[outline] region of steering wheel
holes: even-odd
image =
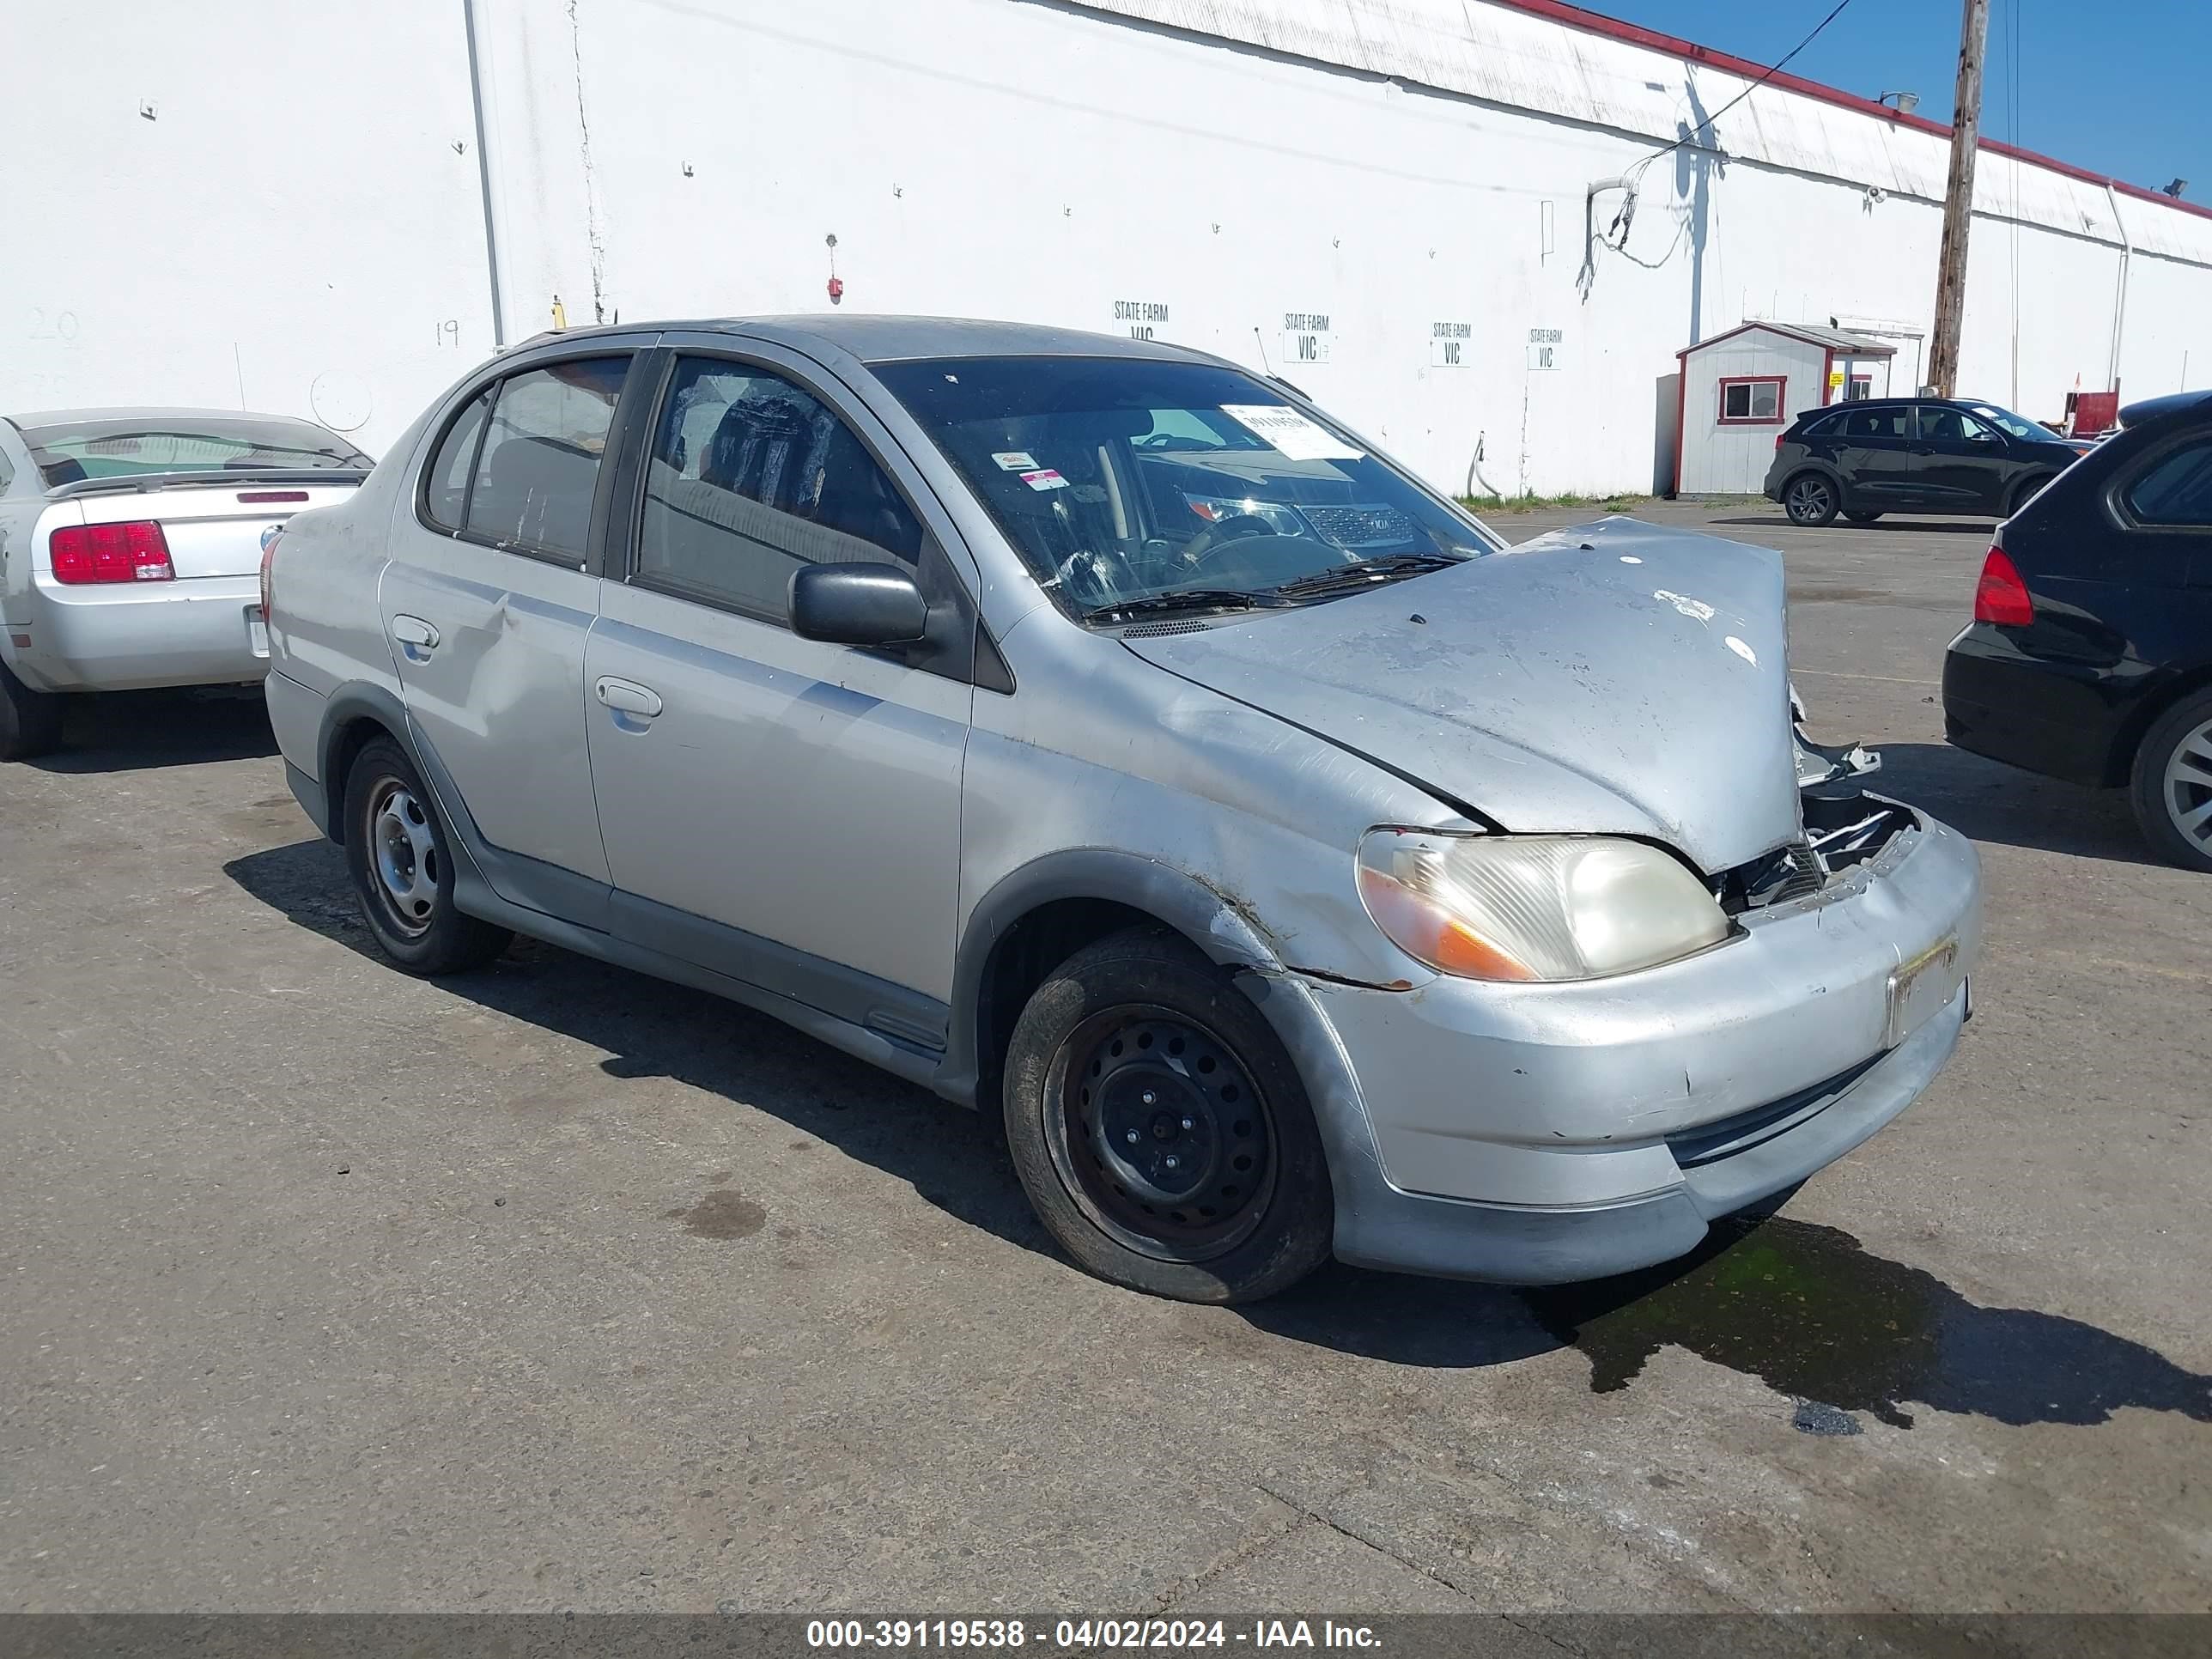
[[[1180,556],[1186,566],[1196,568],[1240,541],[1256,537],[1279,535],[1273,524],[1255,514],[1236,514],[1210,522],[1182,547]]]

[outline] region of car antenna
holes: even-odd
[[[1272,379],[1272,368],[1268,361],[1261,329],[1255,324],[1253,330],[1262,361],[1263,371]]]

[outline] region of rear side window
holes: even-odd
[[[1839,436],[1844,430],[1844,417],[1839,416],[1828,416],[1808,422],[1800,429],[1797,434],[1798,440],[1826,439]]]
[[[2160,459],[2125,488],[2123,497],[2131,515],[2142,525],[2195,528],[2212,527],[2212,434],[2188,442]]]
[[[1909,435],[1907,426],[1911,410],[1904,406],[1850,411],[1844,419],[1844,435],[1854,440],[1903,439]]]
[[[763,368],[712,359],[683,359],[678,364],[659,422],[647,478],[636,564],[639,580],[780,622],[786,618],[790,574],[804,562],[893,561],[913,567],[919,559],[924,532],[909,507],[866,447],[832,410],[805,389]]]
[[[629,358],[624,356],[574,360],[517,374],[500,384],[466,497],[464,524],[468,534],[516,549],[581,562],[586,559],[593,493]]]
[[[449,428],[432,462],[425,485],[424,502],[431,521],[444,528],[458,532],[465,523],[468,482],[474,466],[485,419],[492,401],[490,390],[475,398]]]

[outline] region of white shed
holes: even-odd
[[[1896,348],[1887,342],[1823,325],[1753,321],[1679,351],[1680,368],[1674,475],[1678,493],[1759,494],[1780,433],[1801,413],[1831,403],[1892,395],[1889,366]]]

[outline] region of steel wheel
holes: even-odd
[[[368,814],[372,840],[371,863],[379,884],[379,896],[394,927],[407,938],[418,938],[428,932],[434,921],[439,896],[440,854],[428,815],[412,792],[398,779],[385,779],[373,798]]]
[[[1098,1012],[1076,1027],[1055,1054],[1047,1083],[1046,1136],[1054,1164],[1070,1196],[1097,1226],[1128,1249],[1160,1260],[1196,1262],[1227,1254],[1252,1234],[1267,1210],[1277,1178],[1276,1134],[1268,1102],[1233,1048],[1207,1028],[1161,1006],[1126,1006]]]
[[[1785,492],[1784,503],[1789,517],[1795,522],[1806,525],[1824,525],[1835,516],[1837,506],[1833,490],[1825,479],[1816,475],[1808,474],[1793,480]]]
[[[2160,794],[2161,804],[2178,834],[2207,856],[2212,858],[2212,720],[2205,720],[2184,735],[2172,750],[2163,769]]]

